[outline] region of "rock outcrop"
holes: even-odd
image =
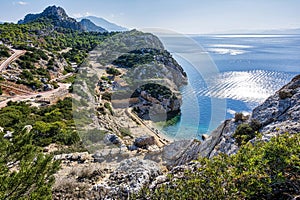
[[[300,133],[300,75],[298,75],[289,83],[269,98],[262,104],[253,110],[252,118],[258,120],[263,126],[260,131],[265,134],[272,134],[289,132],[290,133]]]
[[[154,136],[141,136],[143,137],[136,138],[134,142],[134,144],[136,147],[143,148],[147,148],[149,146],[156,144],[156,142]]]
[[[26,15],[24,19],[18,21],[18,24],[24,24],[33,22],[38,21],[45,21],[49,22],[54,25],[55,28],[58,27],[66,28],[79,31],[88,31],[105,32],[106,30],[102,28],[95,25],[94,23],[87,19],[80,21],[82,22],[77,22],[75,19],[68,16],[63,8],[55,6],[48,6],[42,13],[36,14],[30,14]]]
[[[240,120],[232,119],[226,120],[217,128],[203,141],[201,143],[197,141],[183,141],[175,142],[165,147],[163,156],[167,166],[170,168],[177,166],[186,164],[192,160],[196,159],[200,156],[210,158],[219,154],[224,153],[230,155],[236,153],[239,148],[238,144],[233,136],[238,126],[243,123],[249,123],[253,120],[255,120],[261,124],[259,131],[262,135],[263,140],[267,141],[275,135],[287,132],[292,134],[300,132],[300,75],[294,78],[293,80],[267,99],[264,103],[254,109],[251,115]],[[257,140],[254,137],[252,141]]]
[[[148,160],[141,160],[137,158],[130,158],[132,159],[127,159],[121,162],[118,168],[110,175],[109,179],[106,183],[102,184],[94,185],[93,190],[98,192],[108,199],[128,199],[130,194],[135,193],[139,191],[146,185],[153,181],[157,176],[161,175],[161,171],[159,167],[155,162]]]
[[[270,141],[270,138],[278,134],[286,133],[287,132],[291,134],[298,133],[300,132],[300,74],[294,78],[288,84],[283,87],[259,106],[255,108],[249,118],[244,122],[238,121],[237,123],[234,119],[228,120],[221,124],[217,129],[212,132],[210,137],[201,144],[201,148],[200,153],[201,156],[212,157],[220,153],[225,153],[229,155],[234,153],[238,150],[238,146],[233,136],[235,132],[238,125],[242,123],[250,123],[253,119],[262,125],[259,131],[262,135],[262,139],[266,141]],[[256,137],[251,140],[256,140]]]

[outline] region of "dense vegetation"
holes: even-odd
[[[0,61],[2,58],[6,58],[10,56],[10,52],[8,48],[2,44],[0,46]]]
[[[1,40],[4,44],[9,45],[16,49],[26,50],[27,52],[16,61],[12,66],[23,71],[21,74],[15,73],[12,75],[16,78],[12,81],[16,81],[19,84],[27,85],[34,90],[46,90],[50,88],[44,84],[49,84],[51,73],[56,73],[62,70],[64,74],[71,72],[73,72],[72,63],[73,62],[80,66],[87,57],[89,51],[93,49],[105,39],[115,34],[116,33],[111,33],[83,32],[65,28],[54,26],[52,22],[44,18],[34,22],[26,24],[18,24],[6,23],[0,25],[0,36]],[[0,58],[7,58],[10,54],[10,53],[5,45],[0,45]],[[55,87],[55,81],[50,84]]]
[[[41,149],[33,144],[33,134],[25,130],[18,133],[14,133],[14,137],[9,140],[4,137],[4,133],[0,131],[0,184],[0,199],[52,199],[51,187],[54,182],[54,178],[53,174],[58,170],[59,165],[58,161],[52,162],[52,156],[43,154]]]
[[[176,99],[176,97],[168,87],[158,84],[152,83],[148,83],[144,85],[143,85],[136,90],[135,91],[132,95],[132,97],[139,97],[141,92],[141,91],[145,91],[153,97],[157,99],[167,98],[174,97],[172,98]]]
[[[97,60],[100,63],[104,65],[109,64],[118,64],[118,61],[114,62],[116,59],[117,61],[119,57],[123,58],[122,55],[127,55],[132,53],[130,53],[131,51],[134,55],[136,50],[141,51],[138,49],[158,49],[163,50],[163,46],[158,38],[153,35],[149,33],[145,33],[135,30],[116,34],[111,37],[106,38],[97,48],[102,52],[99,56]],[[126,67],[129,64],[125,64]],[[137,52],[136,52],[137,54],[141,54]]]
[[[292,199],[293,196],[299,194],[300,180],[300,134],[291,135],[285,134],[280,136],[271,138],[270,142],[258,141],[254,144],[250,143],[243,145],[236,155],[229,156],[222,154],[211,159],[205,158],[199,158],[198,162],[198,166],[191,170],[185,170],[178,176],[171,175],[168,177],[169,183],[160,186],[152,190],[146,189],[141,192],[137,199]]]
[[[156,57],[159,56],[165,57],[166,58],[170,57],[170,53],[165,50],[153,49],[149,49],[142,49],[134,50],[122,55],[112,62],[114,64],[120,67],[130,68],[149,63],[154,62]]]
[[[31,125],[33,128],[32,133],[33,131],[33,144],[40,146],[45,146],[51,143],[59,143],[67,145],[73,144],[79,141],[78,135],[75,131],[75,127],[73,119],[72,108],[72,98],[66,98],[60,101],[56,104],[48,107],[40,107],[42,108],[31,107],[24,102],[17,103],[9,102],[7,107],[0,109],[0,127],[4,127],[4,131],[12,131],[15,133],[21,132],[24,126]]]
[[[35,48],[39,48],[53,53],[57,53],[67,48],[71,48],[71,51],[62,54],[67,60],[81,63],[86,56],[87,52],[94,48],[102,41],[108,36],[112,35],[113,33],[80,32],[70,29],[60,28],[54,27],[48,20],[44,20],[39,22],[34,22],[26,24],[9,24],[7,23],[0,25],[0,38],[5,44],[9,44],[18,49],[26,49],[31,48],[27,45],[32,44]]]
[[[238,144],[239,145],[245,144],[246,143],[252,139],[256,136],[258,132],[257,132],[261,127],[261,126],[260,122],[254,119],[253,119],[249,122],[251,123],[243,123],[239,125],[238,126],[233,136]]]

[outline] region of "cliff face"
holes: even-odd
[[[175,142],[173,145],[175,149],[182,149],[179,151],[174,151],[172,159],[168,157],[167,162],[169,168],[187,163],[192,160],[197,159],[199,155],[205,157],[212,157],[221,153],[224,153],[230,155],[235,153],[238,151],[239,147],[234,136],[238,126],[241,124],[249,124],[254,120],[260,123],[262,127],[258,130],[262,135],[262,140],[269,141],[271,137],[288,132],[288,133],[293,134],[300,132],[300,75],[298,75],[290,82],[278,91],[259,106],[255,108],[247,120],[244,121],[232,119],[227,120],[214,130],[209,137],[202,142],[192,141],[186,146],[181,142]],[[258,139],[255,137],[249,141],[253,141],[252,142]]]
[[[130,106],[136,107],[135,110],[142,119],[151,119],[154,121],[162,121],[172,118],[180,113],[181,98],[179,88],[187,82],[187,78],[185,73],[182,68],[164,47],[158,38],[152,34],[139,32],[134,30],[132,31],[116,34],[109,40],[105,41],[96,48],[98,56],[97,61],[103,66],[117,69],[123,72],[121,76],[114,79],[113,87],[114,91],[111,97],[114,108],[122,108]],[[118,104],[121,100],[127,102],[127,105]]]
[[[293,134],[300,132],[300,77],[299,75],[294,78],[288,84],[283,87],[273,95],[269,97],[266,101],[259,106],[254,109],[249,119],[245,123],[249,123],[254,120],[260,123],[262,127],[258,130],[262,135],[262,140],[269,141],[271,137],[288,132],[288,133]],[[218,141],[216,145],[209,154],[205,156],[213,156],[221,152],[225,153],[230,155],[238,150],[238,147],[234,138],[233,139],[233,135],[236,130],[236,127],[242,122],[236,122],[232,120],[225,125],[228,128],[218,133],[221,137],[215,139]],[[252,141],[258,140],[257,138],[253,138]]]
[[[260,121],[263,126],[260,131],[266,135],[273,135],[277,133],[283,133],[287,132],[292,133],[300,133],[300,74],[293,79],[293,80],[278,91],[274,95],[270,97],[261,105],[254,109],[252,114],[252,118]]]

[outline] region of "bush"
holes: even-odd
[[[108,92],[106,92],[102,94],[102,99],[104,100],[111,101],[112,94]]]
[[[289,91],[285,90],[281,90],[280,89],[279,94],[280,99],[284,99],[292,97],[294,95]]]
[[[130,132],[129,128],[123,127],[122,126],[119,130],[122,136],[124,137],[129,136],[131,138],[133,138],[131,131]]]
[[[31,144],[33,141],[31,133],[21,132],[19,133],[15,133],[13,138],[10,141],[3,138],[3,133],[0,133],[0,180],[1,184],[0,191],[0,199],[51,199],[52,195],[51,188],[54,182],[54,178],[53,174],[59,169],[59,163],[53,160],[52,156],[43,154],[41,149]]]
[[[242,121],[243,121],[243,113],[235,113],[235,118],[234,116],[235,122]]]
[[[176,175],[169,174],[166,185],[163,183],[152,189],[146,187],[138,194],[131,198],[136,199],[214,199],[291,199],[299,194],[300,180],[300,134],[291,135],[287,134],[271,138],[270,142],[257,141],[254,145],[250,143],[243,146],[235,155],[229,156],[221,154],[211,159],[205,158],[199,158],[197,166],[184,170],[179,174],[175,172]]]
[[[255,132],[249,124],[240,124],[237,128],[234,134],[233,133],[233,137],[237,140],[236,141],[240,147],[243,143],[244,144],[255,137]]]
[[[114,114],[110,103],[109,102],[105,102],[104,105],[105,108],[109,110],[111,115],[113,115]]]
[[[121,72],[117,69],[113,67],[109,67],[111,68],[107,68],[106,71],[108,74],[113,74],[111,75],[117,76],[121,74]]]
[[[254,138],[256,134],[255,133],[262,127],[261,123],[257,120],[256,119],[252,119],[249,124],[240,124],[237,128],[233,136],[240,147],[243,144],[247,143],[248,141]]]

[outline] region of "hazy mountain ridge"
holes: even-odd
[[[80,23],[83,27],[84,29],[88,31],[99,32],[106,32],[107,30],[94,24],[93,22],[88,19],[82,19],[80,22]]]
[[[102,27],[109,31],[128,31],[128,29],[124,27],[118,25],[108,21],[103,18],[99,17],[91,16],[87,16],[85,17],[80,18],[77,20],[88,19],[92,21],[92,22],[98,26]]]

